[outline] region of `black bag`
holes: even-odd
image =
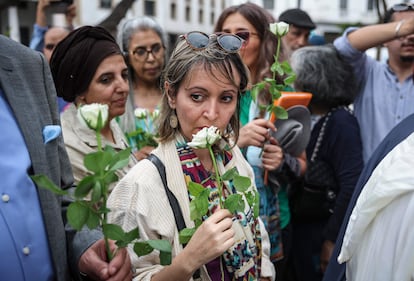
[[[327,115],[322,126],[310,160],[307,162],[307,169],[302,183],[295,192],[291,201],[292,214],[295,219],[301,221],[309,221],[322,220],[328,218],[333,213],[336,197],[338,190],[338,186],[333,168],[329,163],[321,159],[316,159],[319,148],[322,141],[326,125],[331,114],[331,110]]]

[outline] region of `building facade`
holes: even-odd
[[[190,30],[199,30],[208,33],[212,31],[215,21],[225,7],[247,1],[233,0],[136,0],[125,16],[132,17],[146,15],[153,16],[163,26],[167,33],[173,36],[184,33]],[[277,18],[280,13],[289,8],[299,7],[308,12],[317,25],[316,33],[323,35],[330,41],[336,36],[341,33],[344,25],[350,25],[359,24],[364,25],[378,22],[378,17],[375,5],[375,0],[256,0],[250,1],[266,8]],[[7,35],[24,44],[29,44],[33,24],[35,21],[37,1],[32,0],[22,1],[11,1],[19,4],[2,8],[0,0],[0,32]],[[77,6],[77,16],[75,20],[75,26],[90,25],[98,24],[110,14],[112,10],[121,0],[73,0]],[[387,0],[388,6],[403,1]]]

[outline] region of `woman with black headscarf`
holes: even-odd
[[[114,118],[121,115],[125,112],[125,105],[129,89],[128,82],[128,72],[123,55],[117,43],[107,30],[101,27],[83,26],[73,31],[56,46],[50,62],[52,73],[58,95],[68,102],[72,102],[68,109],[63,112],[61,118],[63,134],[67,151],[71,162],[76,184],[89,173],[83,163],[84,156],[89,153],[97,151],[98,147],[94,130],[85,127],[80,121],[77,116],[78,107],[84,104],[98,103],[108,105],[108,121],[101,131],[103,138],[102,142],[103,148],[107,145],[111,146],[117,151],[127,148],[125,137]],[[117,171],[118,178],[122,178],[135,163],[135,159],[131,156],[129,165]]]

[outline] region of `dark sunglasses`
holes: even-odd
[[[240,37],[236,35],[228,33],[208,35],[202,32],[197,31],[193,31],[184,35],[180,35],[180,39],[185,39],[188,45],[195,50],[200,50],[205,48],[209,45],[210,41],[210,36],[217,36],[217,41],[221,48],[226,51],[230,53],[235,53],[239,51],[243,44],[244,40]]]
[[[401,4],[397,4],[393,5],[391,9],[395,12],[407,11],[408,10],[414,10],[414,4],[404,3],[399,3]]]
[[[56,44],[50,43],[45,45],[45,49],[50,50],[51,51],[55,48]]]
[[[251,36],[258,36],[258,34],[254,32],[251,32],[247,30],[243,30],[233,33],[238,36],[243,39],[243,40],[247,42]]]

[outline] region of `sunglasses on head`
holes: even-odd
[[[410,10],[414,10],[414,4],[404,3],[399,3],[401,4],[396,4],[392,6],[392,9],[394,12],[398,12]]]
[[[217,36],[217,41],[221,48],[226,51],[230,53],[235,53],[239,51],[243,44],[244,40],[240,37],[236,35],[228,33],[208,35],[202,32],[197,31],[193,31],[184,35],[180,35],[180,39],[185,39],[187,43],[192,49],[196,50],[200,50],[204,49],[209,45],[210,41],[210,36]]]

